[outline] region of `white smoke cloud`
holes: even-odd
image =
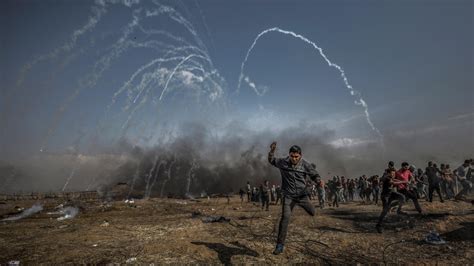
[[[2,221],[14,221],[22,219],[30,216],[39,212],[43,210],[43,206],[41,204],[37,203],[38,204],[35,204],[31,207],[23,211],[19,214],[14,216],[3,219]]]

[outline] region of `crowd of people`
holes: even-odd
[[[381,176],[377,175],[368,176],[364,175],[357,178],[347,178],[344,176],[334,176],[327,179],[326,181],[319,177],[315,181],[307,180],[307,191],[310,200],[317,200],[319,208],[331,207],[339,207],[339,204],[358,200],[364,203],[378,205],[383,203],[383,180],[388,178],[392,169],[395,175],[392,180],[400,179],[404,173],[408,178],[407,184],[396,187],[393,184],[389,187],[402,190],[406,187],[410,194],[410,198],[423,199],[432,203],[434,197],[437,196],[441,202],[451,199],[456,200],[461,200],[465,198],[466,194],[472,192],[472,185],[474,181],[474,159],[464,160],[462,165],[452,170],[449,164],[440,164],[440,166],[430,161],[425,169],[418,168],[405,162],[401,164],[401,168],[397,170],[395,166],[394,162],[390,161],[387,168]],[[245,188],[241,188],[239,193],[242,201],[252,202],[256,204],[261,204],[263,209],[267,210],[270,204],[282,204],[282,191],[279,184],[271,184],[266,179],[263,183],[257,186],[253,186],[248,181]]]
[[[423,211],[418,201],[424,199],[429,202],[433,201],[435,191],[442,203],[445,199],[464,200],[466,195],[472,192],[472,185],[474,177],[474,159],[469,159],[452,171],[449,164],[440,164],[439,169],[437,165],[430,161],[424,171],[406,162],[402,162],[399,169],[396,169],[394,161],[390,161],[381,176],[375,175],[368,177],[364,175],[357,178],[348,178],[344,176],[334,176],[324,181],[316,170],[316,165],[309,162],[302,157],[302,148],[296,145],[291,146],[287,157],[275,157],[276,141],[270,145],[270,150],[268,154],[268,162],[280,170],[281,178],[281,185],[270,185],[268,179],[258,186],[252,186],[248,181],[246,187],[240,189],[239,193],[243,204],[246,194],[248,203],[261,204],[262,210],[268,211],[270,204],[281,205],[281,215],[278,232],[277,243],[273,254],[277,255],[283,253],[290,217],[294,206],[300,206],[311,216],[315,215],[315,205],[312,201],[317,198],[320,208],[325,208],[326,205],[338,208],[339,204],[359,199],[364,204],[373,204],[378,205],[381,201],[382,209],[376,227],[377,232],[382,233],[383,221],[390,210],[396,209],[398,215],[407,214],[401,209],[408,200],[412,201],[418,213],[422,215]]]
[[[467,195],[472,192],[474,179],[474,159],[465,160],[463,164],[452,170],[449,164],[437,164],[430,161],[424,170],[406,162],[402,162],[399,169],[395,168],[395,163],[390,161],[382,175],[362,176],[355,178],[348,178],[344,176],[337,176],[329,177],[325,182],[315,170],[315,164],[310,164],[306,169],[313,169],[315,173],[304,172],[304,167],[297,169],[298,162],[293,165],[291,169],[282,166],[274,159],[271,151],[269,155],[269,162],[282,171],[282,187],[278,184],[272,184],[267,180],[257,186],[253,186],[248,181],[245,187],[240,189],[241,202],[247,201],[261,206],[262,210],[268,211],[270,205],[282,205],[282,219],[279,226],[282,232],[279,236],[274,254],[282,253],[286,229],[292,207],[297,204],[304,208],[310,215],[314,215],[314,205],[322,209],[327,206],[338,208],[339,204],[358,200],[363,204],[369,204],[382,205],[382,210],[375,228],[379,233],[383,232],[383,222],[387,214],[393,210],[400,215],[407,214],[401,209],[407,201],[412,201],[419,214],[424,213],[418,201],[423,199],[431,203],[436,195],[441,203],[447,200],[465,200]],[[289,187],[285,182],[299,175],[305,176],[305,180],[299,182],[305,186],[298,191],[298,186],[290,193],[281,188]],[[290,161],[292,154],[301,154],[300,147],[290,148]],[[299,196],[287,197],[292,193]],[[318,204],[309,202],[317,200]],[[288,207],[285,202],[291,202]]]

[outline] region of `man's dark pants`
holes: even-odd
[[[263,210],[265,206],[267,211],[269,210],[269,195],[267,194],[262,194],[261,198],[262,206],[262,210]]]
[[[373,190],[373,197],[376,205],[377,203],[378,205],[379,193],[379,187],[374,187]]]
[[[393,191],[390,192],[386,194],[382,194],[381,197],[383,208],[382,212],[379,217],[378,224],[379,225],[381,225],[385,217],[388,213],[391,207],[393,201],[398,201],[399,206],[398,209],[399,211],[403,205],[405,201],[405,197],[403,194]]]
[[[286,237],[291,214],[292,211],[295,206],[298,205],[304,209],[309,215],[314,216],[315,214],[315,210],[309,199],[307,195],[300,196],[296,197],[292,197],[287,195],[283,195],[282,208],[281,221],[280,219],[279,230],[277,240],[277,244],[284,244]]]
[[[440,201],[444,201],[443,200],[440,189],[439,183],[432,183],[434,184],[429,184],[429,193],[428,198],[429,196],[429,201],[432,202],[433,198],[433,193],[435,190],[438,194],[440,199]]]
[[[421,206],[420,206],[418,201],[417,194],[415,191],[406,189],[402,189],[404,190],[400,190],[399,192],[404,195],[406,199],[411,199],[413,202],[416,210],[420,213],[422,212]]]

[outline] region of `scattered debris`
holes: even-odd
[[[137,260],[137,258],[135,257],[133,257],[128,259],[127,258],[126,263],[130,263],[138,261]]]
[[[435,231],[430,231],[430,232],[425,238],[425,242],[429,243],[430,244],[439,245],[446,244],[446,241],[442,239],[440,235]]]
[[[185,201],[176,201],[177,204],[184,205],[186,205],[189,204]]]
[[[219,223],[226,222],[230,222],[231,219],[223,216],[207,216],[202,218],[202,222],[206,223],[210,223],[221,222]]]
[[[98,246],[98,244],[94,244],[91,246],[96,247]]]
[[[14,260],[10,260],[12,261],[9,261],[7,265],[10,266],[16,266],[20,265],[20,261]]]
[[[193,211],[192,214],[192,218],[196,218],[203,215],[202,214],[200,211]]]
[[[106,227],[110,225],[108,221],[107,220],[103,220],[105,221],[99,226]]]
[[[135,203],[133,199],[127,200],[129,199],[125,200],[125,203],[132,204],[134,204]]]
[[[62,229],[69,227],[69,225],[61,225],[57,228]]]
[[[24,209],[19,207],[15,207],[15,209],[19,210],[23,211],[22,212],[14,216],[3,219],[2,221],[15,221],[20,219],[25,218],[39,212],[43,210],[43,208],[41,204],[34,204],[31,208],[24,210]]]
[[[202,201],[198,199],[189,199],[189,201],[195,202],[199,202],[198,203]]]
[[[102,212],[110,211],[112,208],[113,207],[112,204],[108,202],[103,202],[105,203],[102,203],[99,207]]]

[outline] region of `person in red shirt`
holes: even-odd
[[[414,191],[408,187],[408,184],[413,177],[413,175],[409,168],[409,164],[407,162],[403,162],[401,165],[402,167],[396,173],[396,180],[398,181],[396,185],[398,192],[404,195],[406,199],[410,199],[412,200],[417,211],[421,214],[422,210],[418,202],[418,199],[415,191]],[[406,214],[407,213],[401,211],[401,209],[397,212],[402,214]]]

